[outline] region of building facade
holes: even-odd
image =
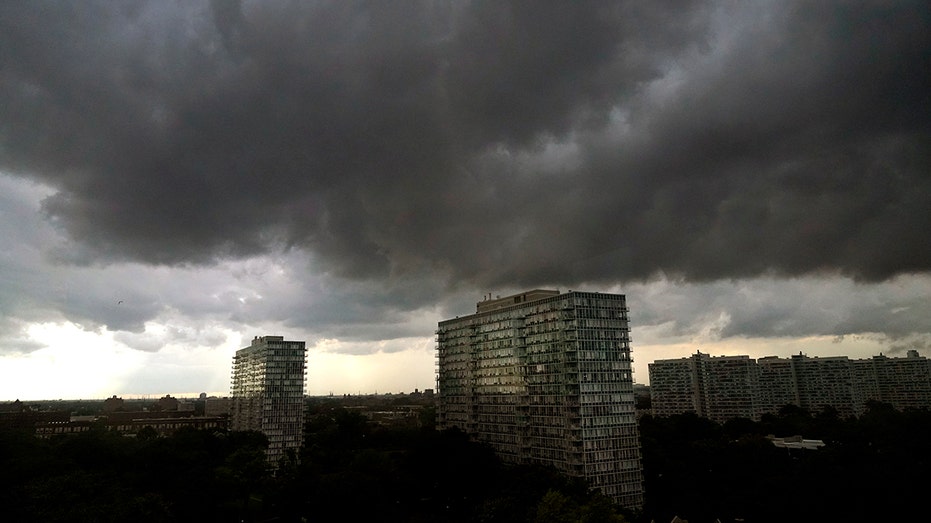
[[[652,412],[659,417],[690,412],[720,422],[739,417],[759,420],[764,414],[776,414],[784,405],[796,405],[814,414],[831,408],[841,417],[862,415],[870,400],[887,403],[900,410],[908,409],[931,408],[931,361],[910,350],[906,358],[891,358],[881,355],[869,359],[851,360],[845,356],[823,357],[809,357],[800,353],[789,358],[765,357],[755,361],[746,356],[728,356],[712,357],[699,352],[687,358],[658,360],[649,365]]]
[[[439,322],[437,333],[437,429],[459,428],[494,449],[505,462],[547,464],[570,476],[586,478],[590,485],[624,506],[639,509],[643,502],[641,459],[633,389],[629,327],[625,295],[535,290],[503,298],[487,299],[477,303],[475,314]]]
[[[705,360],[698,365],[698,385],[700,401],[701,415],[722,423],[730,418],[752,418],[755,413],[754,391],[757,386],[757,375],[753,360],[746,356],[724,356],[713,358],[702,353],[701,356]]]
[[[758,372],[757,385],[758,395],[755,399],[756,414],[752,419],[765,414],[777,414],[784,405],[799,405],[799,400],[796,388],[792,360],[770,356],[757,359],[757,368]]]
[[[304,341],[287,341],[281,336],[254,337],[250,346],[237,351],[233,359],[230,411],[230,429],[235,430],[253,430],[262,432],[270,440],[267,455],[269,463],[276,464],[290,451],[298,452],[302,444],[304,409],[304,393],[306,382],[306,350]]]
[[[793,372],[798,399],[798,406],[812,413],[822,412],[826,407],[836,409],[839,415],[847,417],[863,410],[861,406],[854,405],[854,385],[851,373],[851,361],[846,357],[809,357],[801,354],[791,356]]]
[[[651,399],[653,413],[658,416],[667,416],[689,412],[721,422],[734,417],[752,417],[754,412],[753,391],[757,384],[757,374],[753,366],[753,361],[747,356],[727,356],[715,357],[699,352],[687,358],[657,361],[650,365]],[[658,388],[651,385],[654,381],[661,384]]]
[[[669,416],[686,412],[701,412],[700,397],[698,386],[697,362],[695,357],[670,360],[660,360],[651,364],[649,369],[651,386],[650,391],[652,413],[657,416]],[[653,383],[661,383],[659,387],[652,386]]]
[[[854,391],[857,402],[864,404],[868,401],[876,401],[887,403],[900,410],[927,408],[931,408],[931,366],[926,358],[922,357],[914,350],[908,350],[906,358],[890,358],[881,354],[868,359],[852,361],[853,380],[858,385]]]

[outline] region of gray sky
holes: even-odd
[[[612,291],[629,295],[638,381],[645,383],[647,362],[695,352],[872,356],[927,349],[931,338],[931,11],[926,2],[275,2],[3,2],[0,7],[0,236],[6,245],[0,263],[0,399],[226,392],[231,354],[255,335],[276,334],[309,341],[311,393],[399,391],[433,387],[432,334],[438,320],[471,313],[482,296],[542,288]]]

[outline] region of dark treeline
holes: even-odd
[[[381,426],[370,423],[360,412],[329,402],[311,402],[308,411],[304,450],[300,461],[284,461],[274,474],[265,467],[263,450],[268,441],[259,433],[225,433],[184,430],[164,439],[147,432],[131,439],[103,430],[44,440],[19,432],[0,433],[0,497],[5,521],[274,521],[485,522],[594,522],[667,523],[676,515],[693,523],[795,521],[895,521],[919,509],[928,483],[923,477],[929,457],[931,417],[927,412],[899,412],[877,403],[861,418],[844,420],[829,412],[814,416],[790,407],[758,423],[740,419],[722,425],[691,415],[641,419],[646,497],[644,512],[634,514],[613,506],[607,498],[589,492],[584,481],[566,479],[547,468],[503,465],[488,448],[471,442],[460,431],[435,432],[430,408],[408,424]],[[827,446],[814,450],[776,448],[766,434],[822,439]]]
[[[420,419],[389,427],[372,424],[359,411],[325,402],[309,406],[304,448],[300,461],[283,461],[274,473],[265,468],[264,449],[268,441],[259,433],[223,433],[183,429],[169,437],[158,438],[151,430],[131,439],[104,429],[43,440],[24,432],[0,432],[0,500],[3,521],[82,522],[268,521],[489,522],[623,522],[620,512],[606,497],[591,493],[583,482],[569,480],[545,468],[504,466],[489,448],[470,442],[466,435],[457,431],[436,432],[431,408],[424,409]]]
[[[72,521],[76,522],[159,521],[232,521],[246,493],[256,488],[264,473],[265,465],[264,449],[268,442],[261,433],[213,433],[195,430],[182,430],[169,438],[158,438],[154,431],[143,430],[137,438],[129,438],[102,428],[79,434],[62,436],[46,440],[38,439],[27,433],[14,431],[0,432],[0,503],[4,521]]]
[[[416,422],[388,427],[372,424],[359,412],[325,401],[311,405],[308,414],[305,447],[300,464],[293,468],[293,480],[287,483],[287,489],[275,493],[279,514],[288,521],[302,517],[311,521],[447,522],[588,522],[623,523],[622,511],[607,498],[590,492],[584,482],[568,479],[547,468],[504,465],[488,447],[471,442],[464,433],[457,431],[436,432],[433,423],[433,408],[426,408]]]
[[[721,425],[691,414],[663,418],[643,417],[640,422],[646,495],[645,513],[658,523],[665,523],[678,516],[692,523],[744,521],[748,522],[825,521],[903,521],[926,511],[924,500],[931,484],[926,476],[931,455],[931,413],[924,411],[898,412],[886,404],[872,403],[866,413],[858,418],[841,419],[831,409],[814,416],[794,406],[787,406],[776,416],[765,416],[758,424],[741,418]],[[807,439],[823,439],[825,446],[816,450],[778,448],[766,436],[800,435]]]

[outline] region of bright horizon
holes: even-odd
[[[39,392],[49,386],[40,382],[33,389],[18,380],[17,376],[29,376],[35,373],[30,368],[7,365],[0,369],[0,401],[102,400],[115,395],[124,399],[157,399],[167,394],[177,398],[195,399],[203,392],[210,396],[229,397],[228,374],[236,348],[206,349],[190,353],[169,349],[148,355],[150,359],[140,359],[134,350],[111,348],[105,361],[112,361],[111,376],[91,365],[77,366],[75,360],[102,361],[98,358],[81,352],[101,349],[98,339],[93,348],[43,349],[34,353],[32,365],[38,365],[44,373],[54,375],[63,393],[39,397]],[[432,337],[405,341],[419,344],[421,348],[359,355],[340,354],[337,341],[325,340],[308,349],[307,385],[305,394],[316,397],[349,395],[403,394],[435,388]],[[676,359],[690,356],[698,350],[711,356],[747,355],[754,359],[766,356],[788,357],[801,352],[813,357],[846,356],[852,359],[870,358],[881,353],[885,347],[869,335],[841,341],[831,336],[779,339],[734,339],[705,343],[681,342],[639,346],[632,342],[632,352],[635,384],[649,385],[647,364],[658,359]],[[207,378],[202,382],[217,384],[227,377],[225,387],[203,387],[186,390],[161,386],[157,376],[173,367],[199,370]],[[64,391],[77,390],[88,381],[81,376],[95,376],[95,381],[111,379],[120,385],[83,389],[88,392],[68,396]],[[650,337],[648,330],[632,327],[632,338]],[[146,392],[132,391],[130,383],[145,383]],[[73,342],[76,335],[72,327],[61,334]],[[174,354],[183,360],[173,362],[161,355]],[[17,394],[15,388],[19,382],[25,394]],[[146,378],[146,369],[152,370],[151,377]],[[281,335],[274,332],[255,335]],[[905,355],[893,353],[890,357]],[[431,351],[424,350],[428,343]],[[289,340],[301,340],[285,336]]]

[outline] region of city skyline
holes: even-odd
[[[639,3],[561,2],[548,3],[162,2],[141,0],[126,5],[92,1],[75,4],[3,3],[0,7],[0,352],[0,401],[228,392],[229,358],[257,334],[276,333],[308,342],[308,393],[315,395],[406,391],[433,387],[436,322],[470,312],[483,296],[505,296],[531,288],[610,292],[628,296],[635,382],[648,383],[648,362],[695,353],[869,357],[931,351],[931,178],[931,62],[931,18],[927,2],[696,2],[674,8]]]

